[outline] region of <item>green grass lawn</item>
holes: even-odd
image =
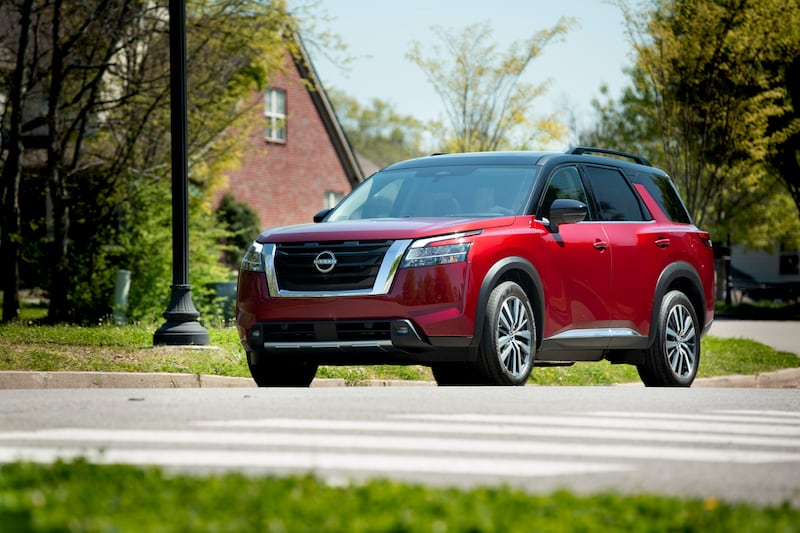
[[[0,530],[7,532],[127,532],[144,533],[167,532],[472,532],[730,532],[734,531],[775,533],[800,531],[800,510],[786,506],[764,507],[723,503],[712,497],[701,499],[680,499],[648,495],[619,495],[611,492],[582,497],[563,490],[539,496],[508,488],[479,488],[468,490],[424,487],[379,480],[362,483],[330,485],[315,477],[256,477],[233,474],[203,476],[171,475],[159,469],[93,465],[81,460],[69,463],[60,462],[45,466],[22,463],[0,466]]]
[[[105,325],[86,327],[64,325],[54,326],[35,326],[20,324],[0,324],[0,370],[172,372],[246,377],[250,376],[235,328],[210,328],[209,333],[213,349],[197,349],[153,347],[152,338],[157,326],[130,325],[126,326]],[[703,341],[699,377],[758,373],[800,366],[800,358],[793,354],[777,351],[756,341],[707,337]],[[596,363],[579,363],[569,367],[550,367],[534,368],[530,382],[541,385],[606,385],[640,381],[635,368],[628,365],[614,365],[603,361]],[[372,379],[432,380],[431,371],[423,366],[320,367],[317,376],[321,378],[341,378],[352,384]]]

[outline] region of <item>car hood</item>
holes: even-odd
[[[281,227],[267,230],[260,234],[256,241],[263,243],[350,240],[383,240],[414,239],[461,232],[507,226],[513,224],[516,217],[509,216],[494,218],[452,218],[378,219],[327,222]]]

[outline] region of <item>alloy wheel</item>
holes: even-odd
[[[675,376],[683,378],[693,373],[696,364],[697,342],[697,334],[692,316],[688,308],[682,305],[676,305],[670,309],[665,326],[665,344],[667,359]]]
[[[532,336],[531,323],[525,303],[515,296],[511,296],[503,302],[498,317],[498,323],[496,339],[497,352],[500,363],[505,369],[508,374],[516,378],[527,374],[531,363],[532,345]]]

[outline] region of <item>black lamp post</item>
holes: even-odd
[[[173,283],[171,287],[171,299],[167,309],[163,314],[166,321],[154,334],[153,341],[154,345],[206,345],[210,343],[209,333],[197,320],[200,315],[193,304],[191,296],[191,286],[188,282],[189,275],[188,250],[188,183],[187,116],[186,49],[185,0],[169,0],[170,81],[171,87],[171,137],[172,197],[173,263]]]

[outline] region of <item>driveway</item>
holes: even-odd
[[[751,339],[781,351],[793,353],[800,356],[800,322],[794,321],[733,320],[716,317],[709,334],[713,336],[727,338],[744,338]]]

